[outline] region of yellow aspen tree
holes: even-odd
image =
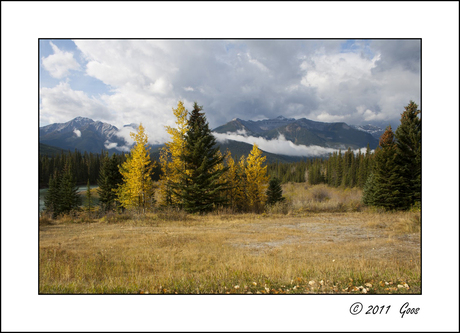
[[[235,192],[235,200],[237,208],[242,211],[246,211],[249,207],[248,198],[247,188],[246,163],[246,159],[244,155],[242,155],[236,167],[236,178],[235,183],[237,184]]]
[[[225,157],[225,165],[229,168],[227,173],[225,177],[226,181],[229,185],[226,191],[226,197],[227,197],[229,206],[235,211],[244,209],[246,204],[245,191],[245,183],[244,170],[245,160],[243,155],[242,160],[242,167],[233,159],[229,150],[227,150]]]
[[[246,172],[248,201],[250,209],[256,212],[256,213],[260,213],[263,209],[267,199],[266,195],[266,191],[268,183],[269,178],[267,172],[267,166],[263,165],[266,159],[266,157],[262,155],[262,152],[255,143],[252,150],[247,158]]]
[[[135,208],[140,212],[145,213],[147,209],[153,205],[154,201],[154,185],[151,177],[154,164],[151,162],[149,152],[150,148],[147,149],[148,137],[145,133],[144,127],[140,123],[137,133],[130,133],[130,136],[134,139],[135,143],[127,159],[119,168],[123,181],[123,183],[117,188],[116,192],[118,200],[123,207],[130,209]]]
[[[235,193],[237,184],[236,181],[236,171],[235,162],[231,156],[231,154],[229,150],[227,150],[225,155],[224,160],[225,165],[229,168],[228,171],[225,175],[225,180],[228,184],[228,187],[226,191],[225,190],[225,195],[227,199],[229,207],[236,210]]]
[[[174,193],[173,189],[174,185],[180,183],[180,175],[179,170],[185,170],[185,165],[182,158],[185,147],[185,134],[187,133],[187,129],[188,119],[187,121],[188,112],[185,108],[183,102],[179,101],[176,109],[172,109],[176,119],[176,127],[165,126],[167,132],[171,137],[171,141],[167,142],[160,152],[160,163],[162,172],[162,176],[160,178],[160,204],[164,206],[175,205],[180,205],[180,198]]]

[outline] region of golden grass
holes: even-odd
[[[83,222],[77,217],[60,219],[40,225],[40,293],[128,293],[217,294],[242,293],[246,294],[339,293],[420,293],[421,276],[420,239],[420,212],[400,212],[384,213],[364,208],[355,209],[358,190],[341,190],[324,187],[307,187],[303,184],[289,184],[284,189],[288,202],[280,212],[272,211],[262,214],[236,214],[220,211],[205,216],[189,215],[176,211],[149,213],[144,216],[126,215],[121,219],[116,214]],[[317,200],[313,191],[327,191],[328,199]]]

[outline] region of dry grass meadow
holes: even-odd
[[[39,294],[281,294],[344,294],[348,293],[371,294],[421,294],[420,212],[384,212],[364,207],[361,203],[361,191],[356,189],[335,189],[321,185],[287,184],[283,186],[286,204],[275,206],[263,214],[236,214],[225,210],[203,216],[186,214],[175,210],[151,212],[142,217],[136,214],[110,215],[101,218],[89,217],[84,212],[79,216],[66,216],[52,221],[44,216],[40,218],[39,239]]]

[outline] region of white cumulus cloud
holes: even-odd
[[[73,53],[61,51],[56,45],[51,42],[50,43],[54,53],[45,58],[42,58],[42,63],[45,69],[49,72],[52,77],[60,79],[65,77],[69,75],[71,70],[79,70],[80,66],[73,56]]]
[[[107,107],[101,100],[94,97],[89,97],[85,92],[72,90],[68,82],[60,82],[58,85],[52,88],[40,88],[40,95],[41,100],[40,109],[40,123],[59,123],[66,122],[78,116],[87,117],[95,120],[104,119],[111,120],[112,116]]]

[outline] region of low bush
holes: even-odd
[[[160,209],[157,214],[158,219],[166,221],[186,221],[188,216],[187,217],[187,213],[183,210],[179,208],[171,207],[167,207]]]
[[[53,224],[52,216],[50,214],[42,213],[39,218],[39,224],[40,226],[51,225]]]
[[[321,202],[329,200],[331,195],[330,196],[329,189],[325,186],[314,186],[310,191],[311,195],[314,201],[319,202]]]

